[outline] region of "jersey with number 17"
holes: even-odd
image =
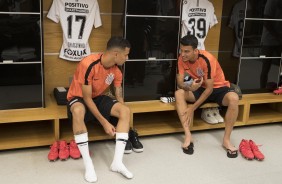
[[[61,26],[63,31],[63,44],[61,48],[60,54],[60,58],[65,59],[71,61],[80,61],[84,57],[90,54],[90,48],[88,42],[89,37],[92,30],[93,26],[96,28],[102,25],[101,20],[100,14],[99,7],[97,0],[53,0],[52,5],[48,13],[47,17],[57,23],[61,22]]]
[[[194,35],[198,40],[198,49],[203,50],[205,50],[204,42],[208,32],[211,27],[218,23],[217,19],[214,13],[214,7],[212,3],[207,0],[185,0],[183,1],[182,14],[182,32],[181,37],[183,37],[188,34],[190,35]]]

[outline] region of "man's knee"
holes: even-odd
[[[234,93],[230,93],[232,94],[228,95],[227,100],[228,101],[228,105],[234,105],[232,106],[237,105],[239,104],[239,98],[238,94]]]
[[[72,117],[75,118],[84,117],[85,113],[85,109],[79,106],[75,106],[77,107],[73,107],[71,111],[72,113]]]
[[[129,118],[130,116],[130,112],[131,112],[129,107],[125,106],[126,105],[121,105],[119,109],[120,118]]]
[[[129,117],[131,112],[129,107],[128,107],[124,105],[123,104],[123,108],[124,114],[128,117]]]
[[[72,110],[72,114],[76,116],[81,114],[85,112],[84,111],[82,108],[78,107],[74,107]]]
[[[117,118],[119,119],[118,124],[120,124],[124,126],[128,126],[129,128],[130,120],[130,112],[131,114],[130,108],[122,104],[122,106],[121,104],[118,110],[119,117]]]
[[[182,98],[184,98],[185,92],[183,89],[177,89],[179,90],[175,91],[175,96],[176,100]]]

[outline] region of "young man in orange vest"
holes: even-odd
[[[102,54],[92,54],[84,58],[78,65],[74,75],[73,80],[69,89],[67,97],[68,101],[68,116],[72,121],[74,137],[82,156],[85,167],[85,180],[89,182],[96,182],[97,178],[92,160],[89,154],[88,139],[87,129],[85,125],[85,122],[96,119],[103,127],[106,133],[112,136],[116,136],[116,144],[114,158],[110,168],[112,171],[121,173],[124,176],[129,179],[133,178],[133,174],[125,167],[122,161],[126,143],[128,140],[128,136],[130,116],[130,110],[124,103],[121,84],[122,82],[122,74],[118,66],[124,64],[128,57],[130,50],[130,43],[126,40],[120,37],[113,37],[108,41],[106,51]],[[116,101],[105,94],[112,83],[114,84]],[[116,128],[110,121],[111,117],[115,117],[119,119]]]
[[[178,89],[175,93],[177,111],[181,122],[185,132],[185,138],[183,144],[182,143],[183,152],[189,154],[193,154],[194,150],[194,146],[189,126],[192,120],[194,112],[199,106],[205,102],[215,102],[222,106],[227,106],[227,111],[225,117],[225,133],[223,139],[223,146],[227,151],[227,156],[231,158],[237,157],[238,151],[231,142],[230,138],[233,127],[238,115],[238,107],[239,97],[234,91],[230,89],[230,83],[226,79],[217,59],[213,55],[206,51],[197,49],[198,41],[196,37],[191,35],[187,35],[182,38],[180,44],[181,53],[178,59],[178,72],[177,79]],[[192,78],[194,80],[189,83],[184,82],[186,75]],[[187,106],[187,102],[193,102],[192,105]]]

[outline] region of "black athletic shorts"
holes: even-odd
[[[102,95],[95,98],[93,98],[93,101],[97,107],[99,111],[103,116],[106,119],[113,125],[116,126],[119,119],[110,115],[111,110],[114,104],[118,102],[117,100],[111,98],[111,97],[104,95]],[[97,122],[100,124],[93,114],[90,112],[85,103],[82,97],[73,97],[67,104],[67,112],[68,118],[72,123],[72,114],[70,110],[70,108],[74,103],[79,102],[83,104],[86,110],[84,121],[86,123],[92,121]]]
[[[225,86],[225,87],[218,88],[214,88],[212,93],[211,94],[206,100],[204,103],[207,103],[212,102],[216,103],[221,106],[223,106],[222,102],[225,95],[229,92],[235,92],[234,90],[229,88],[230,87]],[[201,87],[199,89],[193,92],[195,99],[198,100],[203,92],[204,92],[205,88]]]

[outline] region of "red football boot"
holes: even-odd
[[[275,94],[278,95],[282,94],[282,86],[281,86],[272,92]]]
[[[249,140],[249,143],[252,151],[254,155],[254,159],[255,158],[260,161],[262,161],[265,157],[264,156],[258,148],[258,145],[254,144],[256,143],[251,140]]]
[[[70,157],[74,159],[77,159],[81,157],[81,154],[79,150],[77,145],[74,140],[71,140],[69,144]]]
[[[252,151],[248,140],[242,139],[242,140],[239,146],[239,150],[243,156],[244,157],[249,160],[250,160],[254,159],[254,155]]]
[[[66,141],[64,140],[63,140],[59,142],[59,156],[60,160],[67,160],[69,157],[69,148]]]
[[[56,161],[58,159],[59,155],[59,145],[58,141],[55,141],[50,147],[50,151],[48,155],[48,160],[51,161]]]

